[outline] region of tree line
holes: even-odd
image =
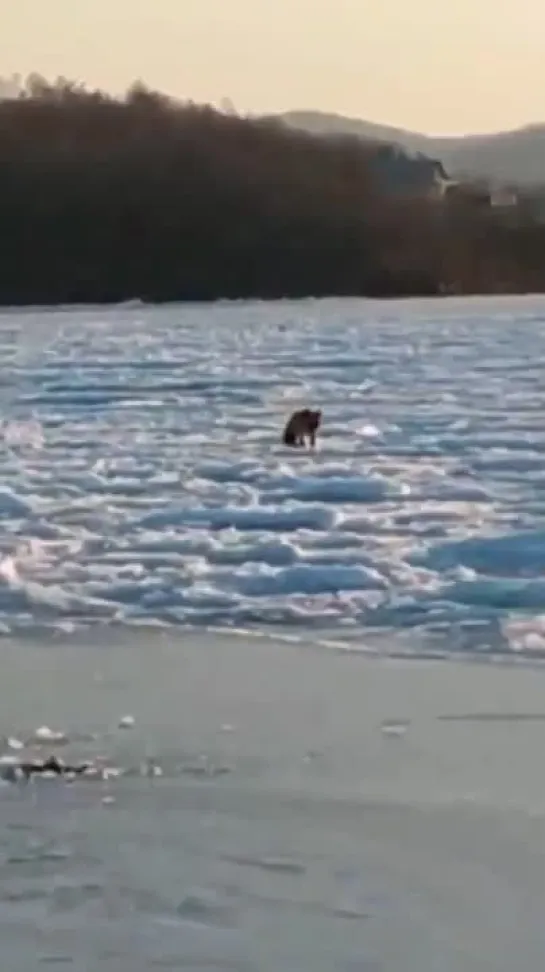
[[[289,129],[273,119],[248,119],[207,106],[176,102],[137,83],[120,99],[62,80],[52,84],[32,76],[18,92],[0,100],[0,305],[116,302],[136,298],[148,301],[202,301],[223,298],[270,298],[339,295],[386,297],[463,293],[542,292],[545,280],[545,228],[528,203],[506,218],[462,193],[441,201],[425,195],[393,195],[381,190],[374,175],[377,147],[351,137],[322,138]]]

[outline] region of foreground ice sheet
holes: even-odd
[[[14,972],[59,968],[103,972],[148,972],[159,969],[223,972],[536,972],[545,966],[545,780],[542,755],[545,736],[545,673],[542,668],[378,659],[258,638],[165,632],[115,632],[97,630],[59,644],[3,639],[0,696],[0,736],[28,739],[37,724],[60,726],[67,741],[58,751],[65,761],[100,757],[122,770],[154,757],[162,776],[109,774],[102,779],[50,780],[0,784],[0,933],[2,968]],[[135,715],[130,733],[117,726],[121,712]]]
[[[295,303],[9,312],[0,315],[2,481],[0,485],[0,623],[4,632],[85,626],[95,622],[137,623],[153,620],[164,625],[269,626],[353,641],[358,648],[403,651],[541,654],[545,647],[545,299],[459,300],[418,302],[310,301]],[[308,404],[324,409],[324,429],[316,456],[284,448],[279,431],[291,409]]]

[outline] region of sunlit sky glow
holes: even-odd
[[[219,104],[223,98],[230,98],[239,110],[264,112],[296,108],[331,111],[430,133],[460,133],[506,129],[545,120],[545,0],[374,0],[0,0],[0,74],[39,72],[50,79],[62,74],[118,93],[136,78],[176,96]]]

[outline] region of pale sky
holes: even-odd
[[[175,96],[218,104],[228,97],[240,111],[274,111],[294,108],[332,111],[435,134],[444,134],[499,130],[545,120],[545,0],[276,0],[0,0],[0,74],[39,72],[51,80],[61,75],[120,93],[136,78]]]

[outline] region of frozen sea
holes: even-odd
[[[545,772],[545,379],[545,298],[392,302],[318,301],[167,307],[67,308],[0,312],[1,481],[0,492],[0,967],[8,972],[72,969],[76,972],[495,972],[535,972],[545,966]],[[291,410],[309,404],[323,408],[324,426],[315,454],[283,448],[279,434]],[[54,754],[70,763],[91,762],[89,772],[74,778],[20,778],[19,765]]]
[[[0,314],[2,484],[0,494],[0,626],[8,634],[77,629],[97,624],[186,626],[270,630],[350,642],[359,650],[437,654],[540,655],[545,646],[545,299],[532,297],[513,300],[488,299],[408,302],[320,301],[18,312]],[[325,426],[315,455],[281,446],[280,431],[291,410],[308,404],[322,407]]]

